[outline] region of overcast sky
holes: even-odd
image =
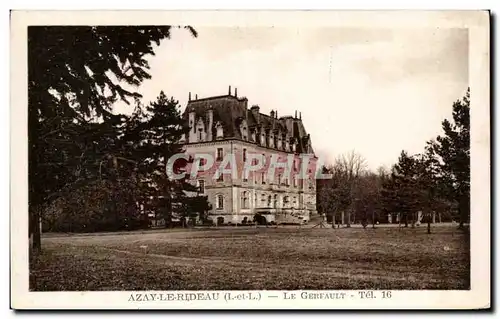
[[[259,104],[262,113],[268,113],[273,109],[278,111],[278,116],[293,115],[296,110],[300,111],[307,131],[311,134],[314,149],[319,157],[330,163],[337,156],[353,150],[365,157],[370,168],[375,169],[382,165],[388,167],[395,163],[402,149],[414,153],[423,151],[425,142],[441,132],[441,120],[451,116],[452,103],[463,96],[468,86],[468,34],[466,29],[387,29],[365,28],[354,29],[338,28],[206,28],[194,26],[199,33],[197,38],[191,37],[186,30],[175,30],[170,40],[164,41],[155,51],[157,56],[149,57],[152,79],[144,82],[139,89],[146,101],[154,100],[161,90],[179,100],[184,108],[190,91],[199,98],[227,94],[228,86],[237,87],[239,96],[247,96],[250,105]]]

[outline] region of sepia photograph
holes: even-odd
[[[28,13],[14,15],[25,27],[12,30],[12,41],[21,45],[19,60],[27,73],[16,76],[25,87],[19,87],[19,107],[24,109],[19,128],[26,168],[10,181],[25,189],[11,225],[12,244],[24,252],[12,252],[13,272],[24,272],[25,294],[123,292],[122,303],[167,308],[169,302],[217,303],[244,302],[260,309],[262,300],[281,302],[349,302],[350,307],[376,307],[375,301],[390,302],[399,292],[440,292],[443,307],[449,293],[472,293],[474,286],[481,285],[479,308],[489,306],[489,142],[489,82],[473,82],[488,77],[489,44],[473,45],[478,31],[488,41],[488,12],[475,11],[445,15],[390,13],[401,21],[420,21],[402,26],[395,23],[347,23],[346,13],[338,15],[339,24],[324,23],[326,16],[302,13],[306,24],[276,14],[275,23],[243,23],[249,20],[228,19],[229,23],[208,23],[206,19],[159,19],[159,14],[137,21],[95,19],[70,21],[70,15],[58,22],[62,14],[41,14],[47,23],[30,22]],[[369,13],[354,14],[350,21],[368,20]],[[486,280],[474,280],[473,272],[480,271]],[[483,195],[471,197],[471,187]],[[484,268],[473,268],[474,261]]]

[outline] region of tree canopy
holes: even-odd
[[[155,46],[159,45],[162,40],[170,38],[173,26],[31,26],[28,29],[28,130],[30,234],[34,234],[33,248],[40,249],[40,233],[39,224],[40,210],[66,191],[70,191],[102,176],[102,170],[110,161],[115,168],[119,158],[127,160],[120,153],[123,148],[116,136],[124,126],[125,117],[113,113],[113,106],[118,100],[129,104],[137,101],[141,97],[136,88],[146,79],[150,78],[147,56],[154,55]],[[197,35],[193,28],[186,27],[191,34]]]

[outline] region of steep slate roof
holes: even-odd
[[[189,101],[183,116],[187,122],[189,112],[194,110],[196,120],[201,117],[206,125],[207,123],[207,117],[206,119],[207,110],[211,107],[213,111],[213,122],[214,126],[219,120],[222,123],[225,137],[231,137],[242,138],[236,123],[238,118],[243,118],[247,109],[247,101],[245,98],[241,99],[228,95],[225,96],[219,96],[193,100]],[[215,130],[211,131],[215,134]]]
[[[223,125],[224,138],[233,138],[242,139],[241,133],[239,127],[242,121],[246,120],[250,132],[254,129],[262,127],[266,129],[279,129],[282,133],[286,132],[298,142],[297,147],[297,152],[306,153],[309,147],[309,152],[314,153],[309,141],[310,137],[300,119],[289,116],[279,118],[275,118],[259,112],[258,115],[259,119],[256,118],[253,111],[248,108],[248,99],[238,97],[231,95],[224,95],[192,100],[189,101],[182,117],[188,122],[189,118],[189,113],[195,111],[195,123],[201,118],[206,125],[208,124],[207,111],[211,108],[213,111],[213,123],[214,127],[218,121]],[[212,140],[216,140],[215,136],[216,130],[212,128]]]

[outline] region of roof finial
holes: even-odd
[[[231,86],[229,86],[228,95],[231,95]]]

